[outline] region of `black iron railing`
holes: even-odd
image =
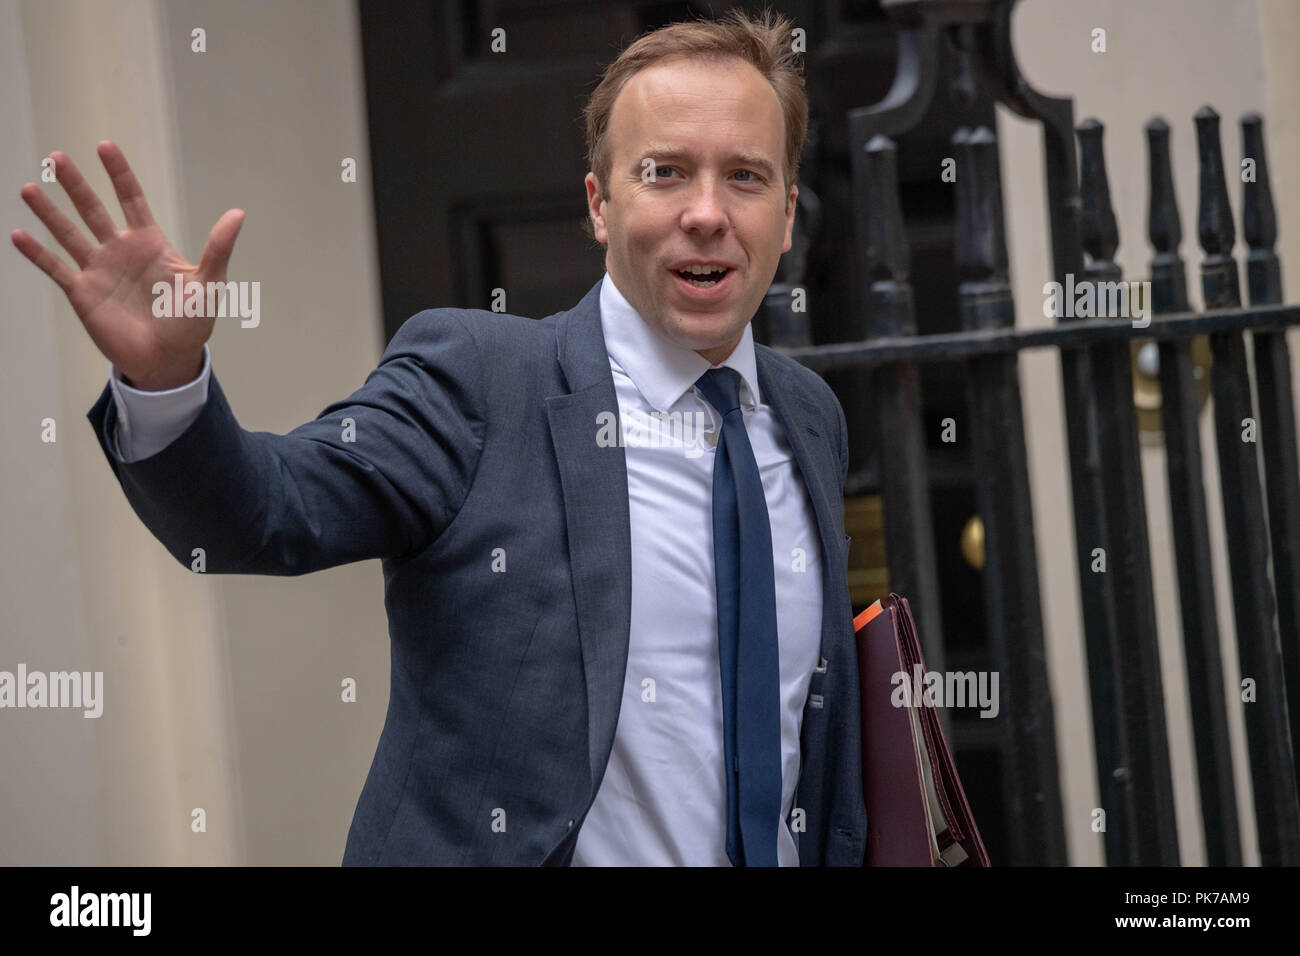
[[[1060,354],[1076,550],[1107,864],[1170,865],[1179,861],[1134,392],[1132,353],[1137,339],[1157,342],[1170,507],[1207,863],[1240,865],[1242,854],[1228,733],[1228,706],[1243,702],[1261,862],[1300,864],[1300,815],[1293,741],[1300,739],[1300,485],[1287,328],[1300,323],[1300,307],[1283,305],[1273,206],[1260,117],[1243,118],[1243,156],[1254,168],[1244,182],[1243,218],[1250,306],[1241,306],[1232,218],[1216,114],[1207,107],[1196,113],[1200,183],[1198,228],[1204,313],[1189,308],[1166,122],[1149,122],[1151,277],[1137,315],[1101,307],[1095,317],[1062,314],[1054,328],[1016,329],[1008,269],[995,136],[988,129],[960,130],[953,140],[957,169],[957,250],[962,332],[918,336],[893,139],[921,120],[938,84],[940,43],[946,38],[959,52],[958,92],[979,85],[1019,115],[1042,123],[1054,279],[1064,287],[1119,288],[1118,231],[1109,196],[1100,122],[1074,123],[1072,100],[1039,94],[1020,75],[1009,40],[1013,0],[881,0],[900,26],[900,60],[894,87],[881,103],[850,113],[861,311],[860,341],[814,346],[798,319],[772,322],[773,344],[812,369],[868,369],[875,441],[890,454],[879,474],[890,580],[915,608],[929,667],[942,670],[943,642],[918,373],[919,363],[960,362],[968,379],[969,426],[985,545],[984,591],[988,632],[1001,686],[1000,747],[1010,863],[1064,864],[1066,857],[1054,720],[1047,672],[1017,354],[1022,349],[1054,347]],[[1193,342],[1208,336],[1217,449],[1242,688],[1225,688],[1220,658]]]

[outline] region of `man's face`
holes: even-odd
[[[607,132],[610,160],[609,184],[598,183],[592,172],[585,178],[595,237],[607,245],[606,268],[618,289],[645,320],[672,341],[693,349],[716,366],[735,348],[773,280],[781,253],[790,249],[797,187],[784,188],[784,121],[775,90],[754,67],[738,59],[712,62],[672,59],[644,69],[628,80],[614,103]],[[688,279],[683,273],[705,266],[725,268],[725,273]]]

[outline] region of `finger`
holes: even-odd
[[[154,220],[145,198],[143,191],[120,148],[109,140],[98,144],[98,154],[110,178],[124,214],[127,225],[131,227],[145,227],[154,225]]]
[[[117,231],[114,223],[94,191],[68,156],[60,150],[50,154],[55,161],[56,178],[64,187],[78,211],[94,236],[102,242],[112,239]]]
[[[224,214],[213,227],[204,248],[198,269],[199,273],[206,278],[220,279],[225,277],[227,268],[235,240],[244,221],[245,213],[238,209],[231,209]]]
[[[59,211],[52,201],[36,183],[27,183],[20,191],[20,195],[52,235],[82,268],[86,266],[94,250],[94,245],[86,238],[77,225]]]
[[[72,283],[76,274],[55,254],[46,249],[43,245],[23,230],[15,230],[11,235],[12,242],[24,256],[30,260],[57,284],[66,294],[70,294]]]

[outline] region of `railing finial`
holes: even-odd
[[[1118,246],[1118,229],[1110,194],[1103,147],[1104,125],[1094,118],[1088,118],[1075,129],[1080,144],[1081,238],[1083,247],[1094,260],[1100,262],[1111,262]]]
[[[910,258],[899,194],[896,145],[889,137],[877,134],[866,145],[864,185],[870,198],[866,248],[864,254],[869,281],[887,280],[902,281],[907,279],[910,267]]]
[[[991,130],[982,126],[972,131],[960,128],[952,139],[957,155],[957,263],[959,277],[964,281],[986,281],[1007,278],[1008,266],[996,138]]]
[[[1194,118],[1197,131],[1199,176],[1198,232],[1201,248],[1208,256],[1231,255],[1236,236],[1225,177],[1220,139],[1219,114],[1207,104],[1197,111]]]
[[[1150,189],[1148,215],[1148,237],[1158,255],[1170,254],[1177,255],[1182,238],[1181,220],[1176,197],[1172,168],[1170,145],[1170,127],[1162,117],[1157,116],[1149,120],[1145,127],[1148,145]]]
[[[1271,188],[1263,134],[1263,120],[1258,113],[1249,113],[1241,118],[1243,162],[1250,161],[1251,166],[1249,176],[1243,171],[1243,236],[1252,251],[1272,251],[1277,239],[1277,219]]]

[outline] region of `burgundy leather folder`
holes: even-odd
[[[895,706],[898,698],[913,699],[913,694],[897,692],[901,685],[893,676],[901,672],[910,686],[915,664],[924,672],[919,639],[907,600],[892,593],[858,615],[854,622],[858,654],[862,727],[862,766],[867,819],[866,866],[989,866],[989,860],[960,781],[936,708],[919,704]]]

